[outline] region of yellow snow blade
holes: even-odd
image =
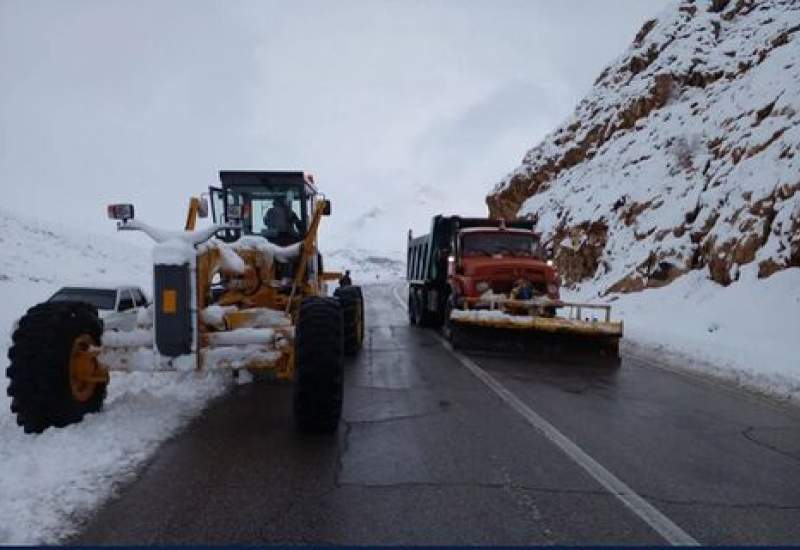
[[[456,314],[451,317],[452,322],[462,325],[470,325],[497,328],[538,331],[549,333],[574,334],[587,336],[622,337],[623,333],[623,321],[589,321],[556,317],[520,316],[509,315],[486,318],[471,316],[460,317]]]
[[[464,299],[465,304],[474,307],[483,305],[483,309],[455,309],[451,315],[451,321],[459,324],[497,328],[524,330],[555,334],[570,334],[590,337],[619,338],[623,337],[623,321],[611,321],[611,306],[607,304],[572,303],[544,298],[537,298],[530,300],[497,299],[493,297],[489,299],[478,298]],[[551,317],[537,313],[548,309],[565,312],[564,315]],[[592,312],[592,318],[583,318],[586,312]],[[601,318],[595,318],[598,311]]]

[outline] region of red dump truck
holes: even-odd
[[[408,297],[408,315],[411,324],[442,327],[444,335],[455,345],[459,344],[462,328],[470,326],[525,331],[547,338],[585,342],[616,355],[623,332],[622,321],[611,321],[610,305],[573,303],[561,300],[560,292],[561,280],[553,262],[549,260],[531,221],[525,220],[510,221],[437,215],[433,219],[430,233],[415,238],[409,230],[407,263]]]

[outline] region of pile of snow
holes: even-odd
[[[326,254],[323,252],[324,267],[326,271],[341,271],[350,270],[352,280],[356,284],[364,284],[396,281],[405,278],[406,272],[404,249],[399,249],[395,251],[379,251],[363,249],[341,249]]]
[[[800,269],[788,269],[760,281],[753,266],[743,269],[739,280],[726,288],[709,282],[702,273],[693,272],[662,288],[607,297],[603,300],[612,303],[612,316],[625,321],[624,349],[635,355],[655,357],[674,367],[698,370],[780,398],[800,401]],[[588,298],[576,292],[571,298]]]
[[[3,381],[0,402],[0,544],[55,542],[72,533],[80,521],[124,483],[132,479],[138,469],[157,449],[159,445],[204,408],[210,399],[223,393],[228,386],[229,377],[222,373],[202,374],[191,373],[113,373],[105,408],[101,413],[87,416],[82,423],[61,429],[50,429],[39,435],[26,435],[16,424]],[[0,210],[0,299],[4,306],[0,311],[0,356],[5,360],[10,341],[9,331],[13,322],[31,305],[45,300],[61,286],[134,284],[150,290],[152,269],[149,251],[130,245],[110,227],[108,235],[90,235],[54,224],[31,220]]]
[[[800,301],[800,3],[795,0],[715,0],[711,2],[673,1],[658,17],[644,24],[629,48],[603,72],[571,117],[526,154],[521,165],[498,184],[486,198],[492,217],[531,217],[552,250],[557,267],[576,298],[610,301],[625,324],[627,347],[684,360],[683,366],[696,368],[774,393],[797,397],[800,377]]]
[[[97,414],[89,415],[79,424],[60,429],[50,429],[39,435],[24,434],[8,411],[8,401],[3,399],[0,420],[0,436],[4,444],[0,447],[0,544],[53,543],[74,533],[80,522],[124,484],[134,479],[138,468],[149,459],[162,443],[205,407],[209,400],[223,392],[227,385],[217,373],[200,374],[194,373],[133,373],[113,376],[104,410]]]

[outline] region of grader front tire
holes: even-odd
[[[294,388],[294,409],[296,425],[300,431],[308,433],[331,433],[337,430],[342,411],[344,374],[343,364],[344,339],[342,310],[338,300],[334,298],[308,297],[301,304],[296,330],[295,345],[296,377]]]
[[[11,412],[17,415],[17,423],[28,433],[39,433],[51,426],[62,427],[81,421],[85,414],[100,411],[105,398],[107,382],[86,382],[81,374],[92,368],[93,357],[89,352],[89,348],[100,344],[102,325],[93,306],[76,302],[53,302],[40,304],[28,310],[13,335],[13,344],[8,353],[11,365],[5,370],[10,382],[6,392],[12,398]]]

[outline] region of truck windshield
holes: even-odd
[[[48,301],[52,302],[67,301],[74,301],[86,303],[94,306],[99,310],[114,310],[116,303],[116,291],[108,289],[74,288],[63,288],[54,294]]]
[[[540,246],[538,239],[533,234],[516,233],[501,231],[494,231],[490,232],[465,233],[462,238],[462,256],[466,257],[475,256],[493,256],[500,255],[518,257],[542,257]]]

